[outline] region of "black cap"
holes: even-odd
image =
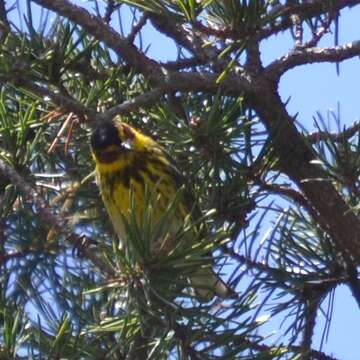
[[[115,125],[112,121],[102,121],[96,128],[93,133],[91,137],[91,147],[95,150],[101,150],[111,145],[121,145],[121,140],[119,137],[118,130]]]

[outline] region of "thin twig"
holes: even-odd
[[[294,29],[295,47],[297,48],[302,46],[303,42],[303,29],[301,17],[296,12],[289,16],[293,24]],[[297,5],[299,1],[293,0],[288,0],[287,5],[287,6],[292,7]]]
[[[127,37],[127,41],[131,43],[133,43],[138,33],[146,23],[149,17],[147,13],[144,13],[136,24],[132,27],[131,31]]]
[[[175,335],[175,337],[180,341],[183,353],[185,359],[196,360],[201,360],[202,358],[198,355],[196,350],[192,347],[190,342],[189,339],[188,328],[175,322],[176,323],[172,325]]]
[[[312,39],[305,44],[304,45],[305,48],[310,48],[316,46],[324,35],[328,33],[330,31],[330,27],[332,22],[335,18],[335,14],[331,13],[332,14],[328,14],[326,22],[322,22],[322,26],[320,27],[316,33],[314,33]]]
[[[291,16],[296,13],[301,21],[319,16],[325,12],[324,7],[324,0],[313,0],[311,1],[298,2],[295,4],[290,6],[287,4],[278,6],[276,9],[276,13],[275,16],[281,20],[270,26],[260,29],[256,35],[256,39],[260,41],[278,33],[286,30],[293,26],[293,22],[291,20]],[[352,7],[356,5],[360,4],[360,0],[335,0],[331,2],[332,11],[337,12],[346,7]]]
[[[160,100],[161,96],[166,92],[166,89],[160,88],[155,88],[144,93],[130,100],[128,100],[107,110],[102,114],[97,117],[97,119],[112,119],[117,115],[126,114],[139,109],[141,107],[148,107],[153,105]]]
[[[246,345],[251,349],[259,351],[266,351],[273,354],[274,352],[274,348],[267,345],[261,344],[259,344],[259,342],[246,341],[245,339],[241,338],[242,345]],[[337,360],[337,358],[328,355],[320,351],[319,351],[312,349],[307,353],[312,357],[313,360]],[[291,346],[287,348],[289,349],[289,351],[297,353],[302,352],[302,348],[299,346]]]
[[[141,328],[137,335],[136,333],[134,340],[132,342],[129,352],[126,357],[127,360],[144,360],[148,359],[148,343],[149,339],[146,338],[142,333]]]
[[[35,191],[31,185],[26,182],[24,178],[19,175],[12,167],[0,159],[0,173],[11,181],[15,185],[16,185],[22,194],[29,199],[38,210],[40,216],[44,222],[48,224],[59,234],[64,235],[67,239],[78,242],[79,236],[73,233],[71,229],[68,226],[66,219],[53,213],[48,205],[39,194]],[[106,263],[96,256],[92,250],[85,247],[82,250],[86,257],[107,274],[113,276],[114,272],[112,268]],[[8,254],[8,256],[13,256],[15,255]]]
[[[118,6],[119,8],[121,4],[117,5],[115,5],[115,1],[113,0],[107,0],[107,4],[104,16],[103,18],[106,23],[109,23],[111,21],[111,17],[113,13],[116,9]]]
[[[322,141],[331,140],[329,141],[336,142],[342,142],[347,140],[356,135],[360,130],[360,121],[355,121],[353,125],[345,129],[344,131],[332,133],[324,131],[314,132],[308,135],[307,139],[311,144],[318,143]]]
[[[28,254],[30,252],[26,250],[23,251],[11,252],[0,254],[0,265],[2,265],[6,263],[8,261],[13,259],[22,258]]]
[[[5,0],[0,0],[0,38],[1,40],[5,38],[6,36],[10,31],[10,25],[7,17],[7,13],[5,5]]]
[[[37,95],[41,97],[46,101],[47,98],[52,101],[58,106],[62,109],[66,109],[70,112],[76,113],[79,117],[83,118],[85,116],[91,118],[96,117],[96,112],[90,109],[69,95],[65,96],[59,92],[52,91],[48,88],[32,81],[24,75],[23,76],[24,68],[22,65],[17,64],[11,74],[5,75],[0,75],[0,83],[7,83],[9,82],[14,84],[14,86],[23,87]]]
[[[225,248],[227,247],[222,247],[224,253],[241,264],[245,265],[248,269],[258,271],[262,273],[264,273],[276,279],[279,278],[288,278],[289,274],[290,273],[280,269],[274,268],[266,264],[255,261],[246,256],[236,253],[233,249]]]

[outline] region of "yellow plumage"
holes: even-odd
[[[153,213],[154,222],[158,221],[166,210],[167,206],[172,202],[183,183],[181,175],[171,159],[156,141],[124,123],[107,121],[99,124],[92,135],[91,144],[93,155],[96,165],[96,173],[97,181],[103,201],[120,241],[125,238],[125,228],[123,218],[130,220],[131,208],[130,188],[132,188],[135,201],[136,220],[139,224],[142,218],[145,202],[145,189],[155,189],[160,195]],[[228,295],[229,289],[210,269],[206,268],[197,271],[190,279],[196,293],[200,300],[208,300],[215,294],[224,297]],[[180,202],[177,216],[173,220],[174,233],[181,227],[180,223],[190,211],[188,203]],[[126,249],[126,243],[121,245]]]

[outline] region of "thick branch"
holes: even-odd
[[[129,64],[155,82],[161,81],[162,75],[161,67],[156,62],[149,58],[135,47],[132,43],[123,38],[112,28],[99,18],[92,15],[87,11],[81,7],[72,4],[67,0],[34,0],[34,2],[51,10],[58,14],[67,18],[84,28],[89,33],[112,49]]]
[[[174,19],[169,19],[165,16],[158,14],[148,14],[154,27],[160,32],[176,41],[177,44],[182,46],[188,50],[194,53],[194,47],[192,41],[188,37],[186,33],[184,28],[177,24],[174,24]]]
[[[172,71],[178,70],[195,67],[201,65],[205,65],[206,61],[198,59],[199,58],[183,58],[185,59],[180,59],[176,61],[171,61],[163,63],[162,62],[162,66],[169,70],[174,70]]]
[[[264,83],[261,90],[251,100],[252,104],[260,116],[271,135],[273,140],[273,145],[279,158],[279,165],[282,171],[288,175],[297,185],[302,191],[313,207],[313,211],[317,212],[322,220],[320,224],[326,224],[328,228],[322,229],[330,234],[338,251],[346,257],[354,257],[359,264],[360,260],[360,221],[347,205],[328,179],[325,171],[319,166],[311,162],[315,157],[315,155],[295,126],[293,120],[286,111],[285,107],[275,89],[269,88],[269,84]]]
[[[94,110],[85,106],[70,96],[66,96],[58,92],[52,91],[44,86],[38,85],[22,74],[24,71],[14,71],[9,75],[4,75],[0,76],[0,82],[6,83],[10,82],[17,86],[21,86],[42,97],[47,97],[53,101],[56,105],[71,112],[75,113],[79,116],[85,116],[91,120],[97,120],[110,119],[119,114],[125,114],[143,107],[148,107],[152,106],[157,102],[163,94],[179,91],[206,91],[210,93],[217,93],[220,87],[225,92],[230,95],[239,96],[245,91],[250,91],[253,87],[246,77],[238,76],[229,76],[223,81],[222,85],[217,84],[217,75],[210,73],[189,72],[179,73],[169,73],[162,85],[138,96],[131,100],[126,101],[109,109],[103,114],[99,114]]]
[[[321,298],[320,294],[316,294],[316,296],[314,291],[311,298],[312,299],[307,299],[305,303],[305,307],[304,311],[305,311],[304,327],[302,331],[302,335],[301,348],[304,353],[309,353],[311,350],[316,322],[317,313],[319,309],[321,302]],[[310,355],[309,357],[305,357],[305,359],[311,359]]]
[[[124,102],[109,109],[102,114],[97,114],[93,116],[93,119],[99,120],[110,119],[117,115],[125,114],[138,109],[141,107],[150,107],[157,103],[163,94],[172,93],[176,91],[204,91],[215,94],[219,91],[219,87],[223,89],[224,92],[230,95],[239,96],[244,92],[252,90],[252,85],[245,77],[237,76],[230,76],[224,80],[221,86],[216,83],[217,75],[209,73],[190,72],[178,73],[175,72],[168,75],[165,82],[160,86],[146,92],[130,100]]]
[[[178,91],[195,91],[207,92],[212,94],[216,94],[220,91],[227,95],[240,96],[244,94],[244,92],[255,91],[256,85],[251,82],[248,77],[240,75],[230,75],[223,80],[221,84],[217,83],[218,74],[210,72],[170,72],[165,78],[163,83],[159,86],[148,92],[138,96],[134,100],[126,102],[108,110],[115,113],[123,113],[132,111],[140,106],[150,106],[157,102],[161,94],[172,93]]]
[[[278,79],[288,70],[300,65],[324,62],[339,62],[360,55],[360,39],[347,44],[340,46],[325,48],[298,48],[271,63],[266,69],[266,74],[273,79]]]
[[[199,61],[203,61],[216,60],[218,54],[214,47],[210,46],[206,42],[203,38],[208,36],[198,32],[196,28],[191,29],[187,29],[182,23],[174,24],[174,19],[158,14],[151,14],[150,17],[153,25],[157,30],[174,40],[177,44],[182,46],[193,54]]]

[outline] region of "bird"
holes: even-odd
[[[174,199],[179,190],[186,185],[184,177],[177,167],[176,163],[160,144],[151,137],[144,134],[139,130],[116,118],[112,120],[104,120],[99,122],[92,132],[90,143],[95,166],[96,181],[104,204],[112,224],[121,244],[121,248],[126,250],[128,245],[124,241],[126,237],[126,229],[125,222],[130,220],[132,208],[132,201],[136,202],[135,211],[136,222],[140,222],[146,206],[146,189],[154,190],[160,194],[153,213],[155,220],[160,219],[167,207]],[[200,302],[208,302],[216,296],[224,299],[233,291],[214,271],[211,267],[201,267],[189,276],[190,284],[194,291],[195,295]],[[194,204],[190,191],[186,189],[188,194],[182,197],[175,216],[171,218],[173,222],[172,227],[174,234],[179,230],[181,223],[192,211]],[[133,199],[130,194],[133,188]],[[192,234],[195,241],[197,235]],[[160,242],[165,240],[160,238]]]

